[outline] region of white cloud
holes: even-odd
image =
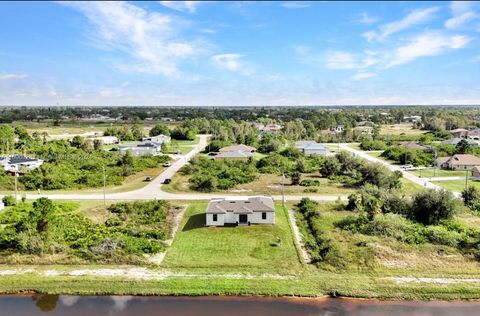
[[[282,3],[282,7],[289,9],[300,9],[310,7],[310,3],[302,1],[289,1]]]
[[[4,74],[0,74],[0,80],[7,80],[24,79],[28,77],[28,75],[26,74],[16,74],[12,73],[10,74],[6,73]]]
[[[353,80],[357,81],[369,78],[376,76],[376,74],[371,72],[360,72],[356,74],[352,77],[352,81]]]
[[[362,12],[361,17],[355,21],[361,24],[368,25],[369,25],[373,24],[377,22],[377,18],[369,16],[367,12]]]
[[[325,57],[325,67],[331,69],[354,69],[359,68],[356,58],[353,54],[347,52],[339,51],[335,51],[333,52],[327,53]]]
[[[467,1],[453,1],[450,6],[451,11],[453,16],[445,22],[445,27],[449,29],[455,29],[460,27],[464,25],[469,22],[478,18],[478,16],[473,9],[475,3]]]
[[[178,74],[178,63],[182,60],[197,54],[195,45],[191,42],[182,41],[176,36],[178,26],[173,17],[156,12],[149,12],[144,9],[125,2],[68,2],[63,4],[75,8],[84,14],[93,27],[90,36],[93,43],[100,49],[123,52],[130,56],[134,61],[123,61],[118,64],[118,68],[129,71],[164,75],[169,76]]]
[[[433,56],[439,55],[449,50],[462,48],[471,41],[470,37],[462,35],[454,35],[450,36],[437,32],[426,32],[414,38],[411,42],[406,45],[399,47],[395,50],[386,66],[388,68],[410,62],[420,57]]]
[[[251,66],[246,63],[242,61],[243,55],[237,54],[219,54],[211,57],[212,62],[216,67],[230,71],[236,72],[240,72],[245,75],[251,75],[254,71]]]
[[[159,1],[160,4],[173,10],[190,13],[195,13],[199,4],[201,4],[201,1]]]
[[[406,16],[403,19],[386,24],[380,26],[378,32],[371,31],[366,33],[364,35],[369,41],[376,40],[382,41],[391,35],[402,31],[416,25],[423,24],[427,22],[432,19],[434,15],[439,9],[438,7],[432,7],[428,8],[422,9],[417,9],[411,12]]]

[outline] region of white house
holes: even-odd
[[[295,147],[301,150],[304,154],[308,156],[313,155],[317,155],[326,156],[328,152],[328,147],[324,144],[317,143],[314,141],[298,141],[295,143]]]
[[[268,196],[240,196],[238,197],[216,198],[211,199],[206,210],[206,226],[223,226],[226,224],[247,225],[254,224],[275,224],[275,208],[273,198]]]
[[[24,156],[17,155],[15,156],[6,156],[0,157],[0,164],[3,166],[5,171],[10,172],[21,172],[25,171],[32,170],[39,167],[43,164],[43,160]]]
[[[98,140],[102,141],[103,144],[106,145],[118,144],[119,142],[119,141],[118,137],[114,136],[102,136],[98,137],[93,137],[93,140]]]
[[[134,156],[154,155],[158,154],[161,150],[161,143],[159,143],[151,141],[147,141],[147,142],[136,143],[132,144],[122,145],[119,148],[120,152],[124,153],[127,151],[131,151]]]
[[[171,138],[172,137],[168,136],[162,134],[160,134],[155,136],[145,137],[141,140],[144,141],[149,141],[158,143],[162,144],[165,143],[169,143],[171,142]]]

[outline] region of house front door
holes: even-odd
[[[248,221],[248,215],[246,214],[240,214],[239,217],[239,223],[242,224],[246,224]]]

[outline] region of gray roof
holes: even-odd
[[[238,144],[240,145],[235,145],[224,147],[219,150],[219,152],[234,152],[238,151],[245,152],[252,152],[256,151],[256,148],[251,146],[249,146],[242,144]]]
[[[318,143],[314,140],[299,140],[301,141],[296,141],[295,143],[295,147],[298,148],[302,148],[310,144],[314,144]]]
[[[274,212],[275,210],[274,203],[272,197],[266,196],[248,196],[244,197],[240,197],[218,198],[211,199],[206,210],[206,213],[212,213],[214,214],[230,212],[239,213],[266,212]]]
[[[238,151],[234,151],[232,152],[222,152],[215,156],[215,158],[248,158],[253,156],[253,154],[249,152]]]
[[[3,160],[8,159],[7,163],[8,162],[10,164],[20,164],[29,162],[33,162],[40,161],[39,159],[27,157],[26,156],[16,155],[17,156],[5,157],[5,156],[0,158],[0,160]]]

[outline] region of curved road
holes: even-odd
[[[214,194],[192,193],[171,193],[165,192],[161,189],[161,185],[165,179],[173,177],[176,172],[185,165],[196,155],[202,151],[207,146],[209,135],[199,135],[199,143],[188,153],[176,161],[151,182],[142,188],[132,191],[117,193],[107,193],[105,196],[106,200],[144,200],[153,199],[176,200],[208,200],[214,197],[221,197],[232,196],[232,194]],[[439,189],[442,188],[425,179],[420,178],[399,168],[398,166],[392,165],[385,161],[371,156],[364,152],[349,147],[348,144],[340,144],[341,148],[352,153],[357,156],[369,161],[379,163],[385,166],[392,171],[401,171],[405,178],[421,186],[429,188]],[[102,200],[104,197],[103,193],[81,194],[70,193],[52,194],[27,194],[26,199],[36,199],[40,197],[45,197],[56,200]],[[308,195],[311,199],[319,201],[329,201],[346,200],[348,196],[322,195]],[[299,200],[306,195],[285,195],[285,200],[290,201]],[[273,195],[274,200],[282,200],[282,195]],[[459,192],[453,192],[458,196]]]

